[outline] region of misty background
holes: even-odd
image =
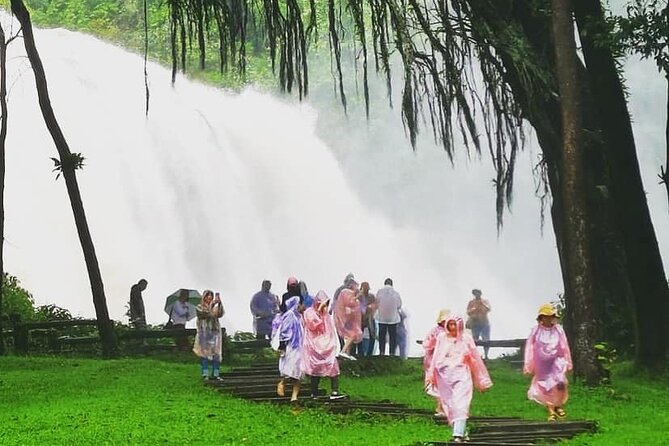
[[[149,64],[151,99],[149,117],[144,116],[143,58],[88,36],[63,30],[36,30],[36,42],[44,63],[55,113],[72,150],[86,156],[85,167],[78,174],[82,196],[101,267],[111,318],[124,321],[130,286],[145,277],[150,284],[144,294],[148,323],[161,324],[168,320],[163,308],[165,297],[180,287],[220,290],[227,312],[222,322],[229,332],[252,329],[248,303],[263,279],[271,279],[275,294],[283,293],[287,277],[293,275],[307,282],[312,295],[322,288],[330,295],[350,271],[376,291],[391,276],[407,310],[412,354],[420,352],[412,340],[424,338],[441,307],[463,314],[472,288],[480,288],[491,303],[492,339],[525,337],[534,323],[536,309],[563,291],[549,212],[542,230],[533,169],[541,154],[528,126],[527,146],[517,161],[514,199],[498,235],[495,218],[494,171],[488,154],[476,155],[458,147],[453,164],[425,126],[415,153],[405,136],[398,109],[390,110],[379,82],[375,81],[370,122],[352,88],[347,91],[352,104],[345,116],[329,82],[313,85],[309,99],[279,98],[250,88],[236,94],[179,78],[172,89],[168,69]],[[57,154],[40,114],[31,71],[20,40],[10,44],[8,59],[9,112],[7,149],[5,270],[18,277],[39,304],[52,303],[71,310],[75,316],[94,317],[90,287],[63,179],[55,180],[51,158]],[[663,256],[669,255],[667,194],[656,178],[664,159],[665,82],[652,63],[630,59],[625,66],[639,157],[651,211]]]

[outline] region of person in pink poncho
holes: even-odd
[[[344,398],[344,395],[339,394],[338,379],[340,372],[337,356],[340,350],[340,346],[332,315],[328,312],[329,298],[324,291],[320,290],[314,298],[312,306],[306,309],[303,314],[304,334],[302,345],[302,352],[301,369],[305,374],[310,376],[311,395],[313,399],[318,396],[320,377],[330,377],[331,391],[330,399],[334,400]]]
[[[437,325],[433,327],[422,342],[422,346],[424,350],[423,368],[425,376],[425,392],[436,399],[436,403],[435,416],[443,417],[445,414],[441,405],[438,391],[435,385],[430,382],[430,376],[428,373],[436,346],[438,334],[445,332],[445,324],[450,312],[448,309],[441,309],[437,318]]]
[[[570,350],[564,330],[557,322],[557,313],[551,304],[545,304],[540,307],[537,318],[538,324],[532,331],[527,339],[525,347],[523,373],[534,375],[527,394],[529,399],[545,406],[548,411],[548,421],[554,421],[567,415],[563,407],[568,398],[568,384],[566,373],[573,368]]]
[[[453,442],[459,443],[467,440],[466,427],[474,386],[481,391],[485,391],[493,385],[491,379],[470,333],[464,329],[464,320],[458,316],[449,316],[446,320],[446,331],[438,334],[432,360],[428,371],[429,383],[437,388],[444,412],[453,430]]]
[[[361,326],[362,318],[362,312],[358,298],[358,285],[356,281],[351,281],[346,288],[341,291],[335,304],[333,313],[335,325],[338,335],[345,340],[339,356],[351,360],[357,359],[351,355],[350,351],[353,345],[362,341],[363,334]]]

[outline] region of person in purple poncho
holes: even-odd
[[[298,396],[300,389],[300,381],[303,375],[301,368],[301,360],[303,332],[301,317],[302,318],[301,312],[303,309],[300,303],[300,296],[293,296],[285,301],[286,311],[280,316],[280,320],[275,328],[278,331],[272,335],[277,337],[279,342],[278,348],[279,356],[279,370],[281,378],[277,386],[277,393],[280,397],[285,395],[285,386],[286,382],[292,383],[292,390],[291,401],[297,401]]]
[[[272,322],[276,314],[279,313],[279,304],[277,296],[270,292],[271,284],[270,280],[264,280],[261,286],[261,290],[252,297],[250,304],[250,309],[254,319],[254,327],[257,339],[266,339],[271,337],[272,329]]]
[[[551,304],[545,304],[540,307],[537,318],[538,324],[533,329],[526,341],[523,372],[534,375],[527,394],[529,399],[545,406],[548,411],[548,421],[554,421],[567,415],[563,407],[568,398],[568,384],[566,373],[573,368],[570,350],[564,330],[557,322],[557,313]]]

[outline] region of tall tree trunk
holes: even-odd
[[[564,233],[566,244],[566,264],[568,271],[568,289],[564,292],[569,295],[569,305],[567,306],[573,326],[571,343],[578,346],[574,353],[574,372],[590,384],[596,384],[601,378],[594,348],[594,331],[592,323],[592,310],[591,299],[593,292],[590,242],[588,234],[588,221],[582,150],[582,111],[577,63],[577,58],[570,0],[553,0],[552,20],[554,36],[557,76],[560,96],[563,136],[562,164],[563,171],[561,195],[563,204],[569,208],[569,212],[564,214]]]
[[[118,356],[118,343],[108,312],[103,283],[93,242],[90,234],[76,177],[72,154],[54,114],[49,97],[46,78],[43,66],[36,47],[29,13],[22,0],[11,0],[11,9],[21,25],[25,48],[34,72],[40,107],[47,127],[53,139],[59,154],[62,170],[71,204],[78,233],[88,272],[104,357],[109,358]]]
[[[0,130],[0,355],[4,355],[5,351],[2,314],[3,313],[4,283],[2,279],[4,275],[4,187],[5,176],[7,123],[8,117],[6,94],[6,54],[7,44],[4,31],[0,23],[0,111],[1,115]]]
[[[605,25],[604,14],[600,0],[578,0],[574,5],[575,13],[590,85],[601,119],[602,136],[605,142],[611,178],[610,186],[617,222],[623,238],[630,284],[633,290],[637,331],[636,346],[636,361],[639,366],[654,368],[663,367],[667,349],[667,334],[666,321],[669,314],[669,292],[663,265],[641,178],[631,123],[623,88],[612,53],[600,37]]]
[[[569,289],[566,244],[563,225],[565,210],[561,195],[563,171],[561,155],[562,149],[561,105],[558,95],[553,93],[558,87],[548,78],[527,78],[528,74],[534,74],[523,69],[525,63],[534,64],[541,68],[541,73],[549,73],[552,77],[556,71],[550,17],[536,10],[532,3],[515,1],[513,9],[506,8],[503,2],[489,2],[481,0],[471,0],[472,15],[483,22],[476,25],[486,27],[494,35],[503,35],[509,27],[520,30],[527,40],[518,44],[528,49],[533,61],[518,61],[505,45],[498,46],[493,43],[504,66],[503,75],[523,113],[523,117],[534,127],[541,150],[548,184],[552,194],[551,214],[565,290]],[[610,200],[602,190],[607,180],[603,144],[598,138],[588,138],[582,142],[588,155],[585,160],[589,215],[592,254],[597,260],[592,266],[594,292],[592,329],[597,333],[597,339],[607,339],[622,351],[627,351],[634,329],[631,306],[631,295],[620,236],[613,225]],[[584,127],[589,129],[588,133],[598,132],[598,124],[594,119],[593,101],[586,82],[580,81],[584,112]],[[563,322],[570,335],[575,332],[575,325],[566,314]],[[580,78],[585,79],[585,67],[579,62]],[[598,325],[595,321],[608,321]],[[574,350],[580,347],[572,344]],[[577,336],[569,336],[575,341]]]

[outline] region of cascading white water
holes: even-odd
[[[482,288],[492,307],[493,338],[525,337],[540,303],[554,299],[562,288],[550,221],[542,238],[539,227],[539,209],[530,172],[536,157],[530,149],[520,158],[514,206],[498,239],[495,224],[491,170],[487,163],[469,162],[461,156],[453,170],[442,151],[425,143],[414,154],[403,137],[399,118],[392,111],[376,111],[367,129],[354,118],[343,118],[334,98],[328,100],[334,114],[248,89],[237,95],[180,79],[172,89],[168,70],[150,64],[151,107],[148,119],[144,115],[144,90],[141,58],[93,38],[62,30],[36,30],[37,44],[46,69],[53,106],[72,151],[86,156],[86,167],[77,175],[102,271],[111,317],[122,320],[130,286],[144,276],[150,283],[144,295],[149,323],[163,323],[167,317],[162,311],[164,297],[180,287],[220,289],[228,310],[224,323],[229,331],[250,329],[249,300],[265,277],[274,281],[273,291],[280,295],[289,274],[305,280],[313,293],[322,288],[331,293],[349,271],[379,289],[385,277],[392,276],[410,315],[411,339],[424,337],[440,307],[462,312],[473,287]],[[19,277],[40,303],[54,303],[83,316],[94,316],[87,275],[65,187],[51,171],[56,152],[39,112],[32,73],[18,40],[9,47],[9,125],[6,192],[6,270]],[[662,204],[662,189],[652,188],[652,201]],[[666,229],[666,214],[655,221]],[[666,248],[666,231],[658,231]],[[662,123],[652,131],[662,135]]]

